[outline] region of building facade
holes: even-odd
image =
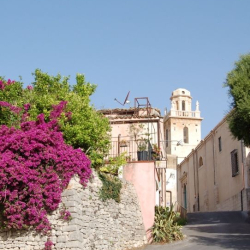
[[[177,201],[177,163],[181,162],[198,144],[201,138],[201,123],[202,119],[200,115],[199,104],[197,101],[194,110],[192,108],[192,98],[190,92],[182,87],[173,91],[170,98],[171,104],[171,110],[162,117],[159,109],[153,108],[150,106],[148,99],[144,108],[135,107],[127,109],[113,109],[99,110],[109,119],[112,130],[111,133],[112,141],[112,145],[110,150],[109,157],[113,157],[125,153],[128,158],[128,163],[138,164],[139,159],[137,154],[138,148],[138,138],[146,138],[149,142],[146,150],[148,151],[148,161],[154,161],[156,186],[155,203],[157,205],[169,206],[173,204]],[[160,158],[156,160],[149,155],[154,145],[157,145],[160,150]],[[137,139],[130,130],[131,126],[142,127],[138,134]]]
[[[137,108],[137,107],[126,109],[108,109],[99,111],[109,119],[111,128],[112,145],[109,154],[107,158],[116,156],[125,153],[128,162],[124,169],[135,166],[138,168],[143,165],[143,171],[147,165],[154,166],[155,180],[155,205],[169,206],[177,201],[176,182],[176,156],[167,155],[162,144],[164,140],[163,117],[162,117],[159,109],[153,108],[149,106],[145,108]],[[145,138],[148,142],[146,150],[149,156],[145,160],[141,161],[137,154],[139,147],[140,139]],[[156,160],[150,152],[154,150],[154,144],[158,147],[161,155]],[[140,128],[136,132],[136,139],[133,132],[131,132],[131,127]]]
[[[242,141],[234,140],[229,130],[226,116],[198,145],[177,167],[178,185],[177,189],[178,197],[178,201],[188,212],[205,211],[230,211],[249,210],[249,166],[250,159],[249,152],[249,148],[245,147]]]
[[[160,147],[160,143],[163,139],[162,133],[163,129],[162,124],[162,117],[159,109],[154,108],[150,107],[144,108],[138,108],[134,108],[124,109],[108,109],[98,111],[106,116],[109,120],[111,127],[111,139],[112,143],[111,148],[109,154],[110,157],[119,155],[125,152],[129,161],[137,161],[138,159],[137,151],[141,150],[139,147],[144,143],[146,144],[144,150],[150,152],[153,150],[153,145],[157,145],[157,147]],[[151,160],[150,154],[146,160]]]

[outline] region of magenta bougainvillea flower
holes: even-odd
[[[9,103],[4,101],[0,101],[0,106],[9,108],[10,110],[11,111],[16,114],[19,114],[22,110],[22,108],[15,106]]]
[[[53,109],[50,114],[50,119],[52,120],[56,120],[58,119],[65,108],[67,104],[67,101],[62,101],[57,105],[53,105],[53,107],[52,105]]]
[[[48,240],[45,244],[45,250],[51,250],[53,245],[53,242],[50,240]]]
[[[0,81],[0,90],[4,90],[7,85],[10,85],[15,83],[15,81],[13,81],[9,79],[7,79],[9,80],[5,82],[1,80]]]
[[[0,90],[4,90],[5,86],[3,81],[1,79],[0,81]]]
[[[33,86],[29,85],[27,87],[28,90],[33,90]]]
[[[6,85],[10,85],[15,83],[14,79],[13,82],[11,79],[7,79],[9,80],[6,82]]]
[[[66,106],[66,102],[62,102],[58,105],[55,105],[51,115],[51,121],[45,123],[43,113],[37,117],[37,121],[22,122],[19,129],[12,127],[10,128],[4,125],[0,126],[0,203],[3,206],[2,223],[4,227],[11,228],[20,229],[32,226],[38,231],[46,234],[52,229],[47,216],[50,211],[57,209],[61,200],[61,193],[67,186],[73,175],[78,175],[83,186],[86,186],[87,182],[91,175],[90,161],[82,151],[81,149],[75,149],[65,143],[56,120]],[[50,249],[53,244],[51,241],[46,241],[46,249]],[[63,218],[70,218],[70,212],[64,211]],[[17,112],[6,103],[1,102],[1,106],[8,106],[13,112]],[[29,110],[29,103],[24,106],[25,112]]]

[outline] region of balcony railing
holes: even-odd
[[[175,207],[176,211],[178,211],[180,214],[181,218],[187,219],[187,209],[182,206],[177,202],[175,204],[176,209]]]
[[[174,110],[170,110],[167,115],[167,117],[170,116],[185,117],[201,118],[200,117],[200,111],[186,111]]]
[[[124,153],[128,162],[137,161],[141,161],[143,160],[148,161],[157,160],[161,160],[163,157],[162,151],[158,152],[155,152],[153,148],[153,143],[150,141],[146,143],[146,147],[144,150],[140,149],[139,144],[140,144],[138,141],[132,140],[128,137],[123,137],[119,138],[113,138],[112,142],[111,143],[111,148],[107,157],[107,158],[111,157],[115,157]]]

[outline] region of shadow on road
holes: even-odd
[[[210,237],[201,236],[195,235],[190,235],[190,242],[196,244],[194,245],[199,245],[212,246],[214,250],[215,249],[226,249],[245,250],[249,250],[250,248],[250,239],[249,235],[216,235],[218,236],[212,238]]]
[[[238,211],[239,212],[220,212],[200,213],[188,214],[188,224],[183,227],[183,233],[188,237],[183,241],[177,242],[172,244],[154,245],[145,246],[145,250],[213,250],[225,250],[223,249],[232,250],[250,250],[250,224],[246,222],[246,217],[242,213]]]
[[[236,224],[222,223],[224,224],[205,225],[200,225],[190,226],[188,225],[184,227],[184,231],[189,230],[191,230],[205,233],[218,234],[242,234],[249,235],[249,239],[250,237],[250,225],[247,223],[240,223]]]

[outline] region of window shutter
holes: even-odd
[[[239,174],[239,169],[238,160],[238,156],[237,149],[236,149],[231,152],[231,157],[232,173],[232,177],[233,177]]]

